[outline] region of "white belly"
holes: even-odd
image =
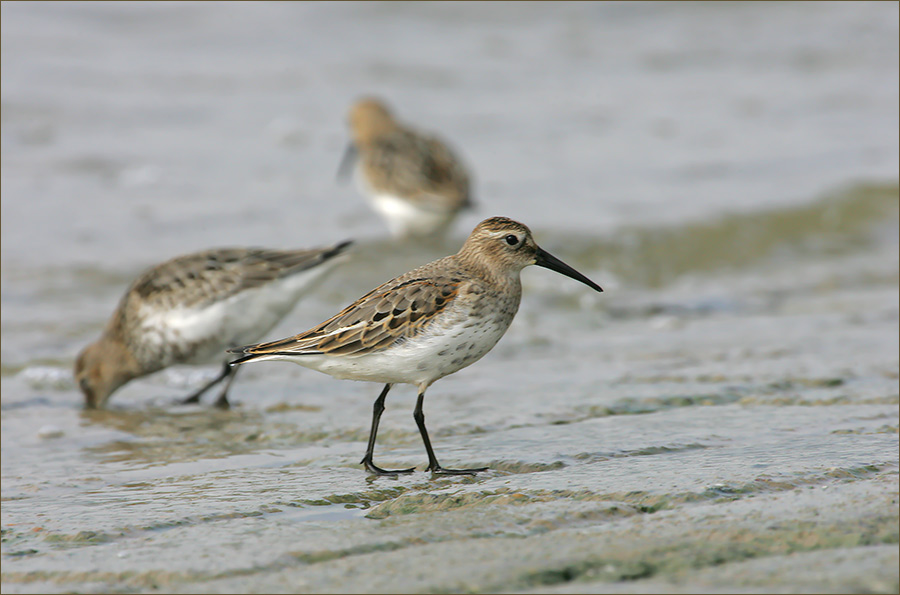
[[[381,352],[352,356],[307,355],[287,356],[275,356],[270,359],[284,359],[331,375],[335,378],[390,383],[405,383],[415,385],[423,389],[438,379],[453,373],[477,361],[493,348],[509,327],[512,317],[497,317],[489,320],[464,318],[457,323],[423,333]]]
[[[292,310],[298,299],[314,288],[334,263],[329,261],[310,269],[253,289],[249,289],[205,307],[195,308],[178,307],[161,310],[147,309],[141,313],[142,322],[139,328],[140,345],[136,351],[166,366],[174,364],[200,364],[227,359],[226,349],[252,343],[261,339],[287,314]]]
[[[425,236],[444,232],[452,221],[456,213],[456,209],[446,204],[446,199],[435,195],[426,203],[418,203],[398,195],[374,189],[368,181],[360,163],[354,171],[355,181],[360,193],[367,197],[374,209],[387,223],[391,233],[395,237]]]
[[[417,236],[429,235],[442,232],[446,229],[453,217],[453,213],[449,211],[434,210],[420,206],[408,200],[387,194],[374,194],[370,199],[375,209],[386,221],[392,234],[396,237]]]

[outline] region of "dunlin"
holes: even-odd
[[[492,349],[509,327],[517,311],[521,296],[520,271],[529,264],[541,266],[578,280],[599,292],[603,290],[588,278],[537,246],[527,226],[506,218],[493,217],[477,225],[459,252],[418,268],[379,286],[325,322],[307,331],[286,339],[230,350],[245,355],[231,364],[269,360],[287,360],[340,378],[386,383],[375,403],[367,448],[361,462],[370,473],[381,474],[411,473],[414,469],[384,470],[373,463],[374,444],[386,396],[393,384],[405,383],[417,386],[418,396],[414,416],[428,455],[428,471],[447,474],[472,474],[485,469],[448,469],[442,468],[434,454],[424,421],[423,402],[426,389],[437,380],[476,362]]]
[[[339,169],[339,177],[347,177],[354,162],[358,161],[357,180],[363,193],[369,198],[375,210],[386,220],[391,232],[395,237],[428,236],[444,233],[459,211],[472,205],[469,177],[465,167],[444,142],[434,136],[417,131],[398,122],[383,103],[369,97],[355,103],[348,114],[352,139]]]
[[[178,257],[147,270],[131,286],[122,298],[99,339],[82,350],[75,363],[75,377],[84,395],[87,408],[102,407],[116,390],[130,381],[176,364],[200,364],[220,360],[226,349],[259,340],[292,309],[296,302],[320,280],[351,242],[344,242],[325,249],[283,251],[251,248],[217,249]],[[201,395],[216,384],[227,379],[215,405],[228,408],[227,393],[234,378],[233,369],[226,361],[221,374],[187,398],[184,403],[198,402]]]

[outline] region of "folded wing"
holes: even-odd
[[[362,355],[386,349],[398,341],[403,341],[421,332],[431,324],[437,314],[450,305],[457,295],[460,283],[458,279],[413,278],[406,280],[396,280],[380,286],[317,327],[286,339],[231,350],[246,356],[231,363],[240,363],[267,356],[298,356],[310,354],[320,354],[340,356]]]

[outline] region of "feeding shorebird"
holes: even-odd
[[[571,267],[540,248],[525,225],[504,217],[493,217],[477,225],[458,253],[422,266],[377,287],[328,320],[307,331],[286,339],[229,350],[244,355],[231,364],[270,360],[286,360],[339,378],[386,383],[375,403],[367,448],[361,462],[369,472],[379,475],[409,473],[415,469],[384,470],[373,463],[374,444],[386,397],[393,384],[406,383],[418,387],[418,396],[414,416],[428,455],[428,471],[447,474],[470,474],[487,469],[444,469],[434,454],[424,421],[423,402],[426,389],[435,381],[474,363],[490,351],[508,329],[517,311],[521,296],[520,272],[525,266],[534,265],[545,267],[577,280],[598,291],[602,288]]]
[[[252,248],[224,248],[181,256],[153,267],[136,279],[122,298],[99,339],[82,350],[75,363],[75,376],[88,408],[103,407],[114,392],[129,381],[177,364],[200,364],[219,360],[226,349],[260,339],[293,309],[296,302],[322,279],[351,242],[347,241],[325,249],[297,250],[275,250]],[[228,379],[216,402],[217,407],[228,408],[227,393],[234,378],[234,369],[226,361],[221,374],[185,399],[184,403],[197,403],[203,393],[221,381]]]
[[[398,122],[383,103],[373,98],[366,98],[355,103],[348,114],[352,140],[339,167],[339,177],[347,177],[354,162],[358,160],[357,179],[362,193],[368,197],[374,208],[386,221],[394,237],[442,235],[461,210],[472,206],[469,176],[464,166],[444,142],[434,136],[417,131]]]

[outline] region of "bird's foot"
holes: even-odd
[[[364,458],[361,462],[369,473],[380,476],[396,476],[396,475],[413,473],[416,468],[410,468],[398,470],[393,470],[383,469],[375,465],[371,459]]]
[[[433,475],[469,475],[473,476],[477,473],[487,471],[488,467],[461,469],[450,469],[441,467],[439,464],[435,463],[429,465],[426,469],[426,471],[431,471]]]

